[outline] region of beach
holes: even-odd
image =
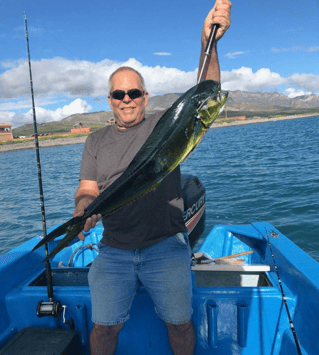
[[[52,147],[56,146],[69,145],[74,144],[85,143],[87,136],[80,136],[82,137],[70,138],[57,138],[53,139],[39,140],[39,147],[42,148]],[[32,141],[20,143],[4,144],[0,145],[0,153],[3,152],[13,151],[17,150],[34,149],[35,145],[34,140],[30,140]]]
[[[277,121],[284,120],[305,118],[319,115],[319,112],[309,115],[298,115],[281,117],[267,118],[254,118],[243,120],[239,120],[228,122],[216,122],[212,124],[211,129],[221,128],[240,125],[254,124]],[[85,143],[87,136],[80,136],[82,137],[68,138],[57,138],[53,139],[39,140],[39,144],[40,148],[52,147],[57,146],[76,144]],[[35,147],[34,141],[31,141],[22,143],[2,144],[0,146],[0,153],[9,151],[29,149],[34,149]]]

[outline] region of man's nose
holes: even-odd
[[[126,93],[122,101],[124,102],[128,102],[132,101],[132,100],[127,93]]]

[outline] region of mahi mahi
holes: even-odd
[[[85,210],[83,216],[73,218],[52,231],[35,246],[33,251],[61,235],[66,234],[53,251],[45,259],[52,258],[72,241],[83,229],[86,219],[95,214],[108,214],[130,203],[158,186],[164,178],[178,166],[195,149],[206,132],[222,110],[229,92],[220,92],[220,82],[207,80],[201,82],[187,91],[168,109],[160,119],[144,144],[135,156],[127,168],[118,179],[99,195]]]

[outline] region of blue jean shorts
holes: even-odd
[[[155,310],[161,319],[168,323],[175,324],[183,324],[190,321],[192,313],[191,253],[187,233],[179,233],[151,246],[142,249],[126,250],[113,248],[100,243],[100,252],[90,268],[88,279],[91,293],[92,309],[92,322],[101,325],[112,325],[124,323],[129,319],[129,313],[139,282],[143,285],[148,292],[155,305]]]

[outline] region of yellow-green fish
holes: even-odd
[[[108,214],[130,203],[158,186],[162,180],[180,164],[196,147],[210,126],[218,116],[226,101],[228,92],[220,92],[220,83],[210,80],[200,82],[182,95],[163,115],[142,147],[122,175],[96,198],[85,210],[83,216],[73,218],[52,231],[35,246],[34,250],[61,235],[67,234],[50,254],[47,258],[52,258],[72,241],[83,229],[86,219],[95,214]]]

